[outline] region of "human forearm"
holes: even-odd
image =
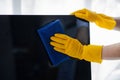
[[[120,59],[120,43],[116,43],[116,44],[109,45],[107,46],[103,46],[102,57],[102,59],[110,59],[108,60],[116,59]]]
[[[120,32],[120,17],[116,17],[114,18],[116,22],[116,25],[114,29],[117,30],[119,30]]]

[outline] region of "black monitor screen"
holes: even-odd
[[[89,22],[85,21],[86,20],[79,19],[71,15],[0,15],[0,66],[0,80],[91,80],[91,71],[90,62],[85,61],[83,60],[79,60],[72,58],[68,59],[70,60],[65,61],[59,65],[55,67],[53,67],[44,47],[44,46],[38,34],[37,33],[37,29],[41,28],[44,25],[54,20],[59,19],[60,19],[63,24],[65,33],[66,34],[81,41],[82,44],[89,44]]]

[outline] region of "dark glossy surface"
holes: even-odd
[[[80,29],[76,23],[76,19],[74,16],[62,15],[63,16],[57,15],[21,15],[0,15],[0,66],[0,80],[91,80],[91,72],[90,63],[85,61],[81,61],[76,59],[71,58],[70,60],[64,62],[58,66],[56,67],[51,66],[49,58],[43,45],[36,31],[39,28],[51,21],[59,18],[61,20],[65,27],[64,26],[65,33],[72,37],[77,38],[84,44],[89,44],[89,25],[88,22],[84,21],[88,24],[85,25],[88,26],[88,27],[81,26]],[[81,35],[82,33],[82,37]]]

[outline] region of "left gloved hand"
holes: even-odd
[[[97,25],[102,28],[105,28],[110,30],[114,29],[114,28],[116,25],[116,20],[115,22],[114,18],[111,17],[106,15],[94,12],[87,9],[83,9],[76,11],[71,14],[74,15],[79,18],[84,19],[88,21],[93,22]]]

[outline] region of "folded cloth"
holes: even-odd
[[[37,31],[44,46],[50,59],[50,61],[52,64],[52,66],[56,66],[65,61],[66,60],[70,59],[69,58],[67,55],[63,54],[62,54],[59,52],[55,51],[51,45],[50,44],[50,40],[51,42],[50,37],[52,36],[56,33],[64,33],[62,22],[58,19],[56,20],[55,20],[45,25],[41,28],[37,30]]]

